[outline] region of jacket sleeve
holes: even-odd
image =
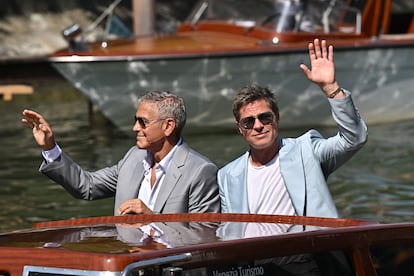
[[[88,200],[92,200],[114,196],[116,191],[119,169],[131,151],[130,150],[120,162],[113,166],[104,168],[93,172],[85,170],[78,164],[71,159],[68,155],[63,152],[59,158],[53,162],[49,163],[43,162],[38,170],[52,180],[64,187],[66,191],[76,198]]]
[[[352,157],[366,143],[368,136],[367,127],[354,104],[351,95],[349,91],[345,91],[346,97],[341,99],[329,99],[333,118],[337,124],[338,130],[337,134],[331,137],[324,139],[320,133],[314,130],[310,131],[312,146],[315,154],[319,160],[326,177],[328,175],[339,167]]]

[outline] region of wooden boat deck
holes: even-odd
[[[208,273],[229,271],[233,268],[247,263],[251,265],[256,261],[270,259],[281,259],[305,254],[315,256],[319,264],[327,264],[335,260],[330,254],[338,251],[348,262],[353,275],[388,275],[383,273],[390,270],[397,272],[406,266],[413,267],[414,231],[414,223],[382,224],[360,220],[262,215],[230,214],[160,214],[158,215],[136,215],[117,217],[107,217],[85,218],[39,223],[31,229],[7,233],[0,235],[0,270],[5,275],[22,275],[24,266],[30,265],[26,269],[52,269],[60,268],[72,273],[81,271],[110,272],[118,275],[126,269],[137,266],[146,273],[157,273],[166,266],[180,267],[186,271],[203,268]],[[260,234],[248,237],[220,236],[220,227],[227,224],[233,229],[240,229],[247,223],[266,225],[294,224],[301,230],[277,234]],[[174,240],[175,246],[168,247],[153,240],[147,243],[134,242],[126,238],[129,233],[148,223],[160,225],[174,231],[165,230]],[[264,266],[251,266],[266,270],[275,268]]]

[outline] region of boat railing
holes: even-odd
[[[337,32],[360,35],[362,28],[362,11],[356,7],[337,0],[330,0],[320,12],[313,14],[317,6],[316,4],[306,3],[302,1],[297,3],[290,0],[275,0],[275,10],[263,20],[242,17],[247,15],[240,14],[240,18],[232,18],[230,22],[234,24],[240,25],[240,22],[249,22],[248,30],[251,30],[255,25],[263,27],[270,28],[277,33],[302,31],[307,32],[311,32],[318,30],[328,33]],[[215,14],[214,8],[210,6],[211,4],[209,0],[204,0],[197,3],[191,14],[185,19],[194,30],[197,24],[204,18],[208,20],[221,18]]]
[[[116,7],[123,1],[121,0],[115,0],[111,5],[106,8],[100,16],[96,18],[94,22],[86,28],[85,32],[85,36],[86,35],[90,33],[95,29],[96,29],[99,24],[101,24],[104,19],[107,18],[105,30],[105,35],[108,35],[109,31],[109,25],[110,20],[109,19],[113,16],[113,12]]]
[[[189,16],[190,20],[190,24],[194,29],[194,27],[200,19],[203,14],[208,7],[208,2],[206,1],[201,1],[196,9],[194,9],[194,12]]]
[[[337,5],[337,0],[331,0],[330,3],[325,11],[323,12],[322,17],[322,21],[323,29],[325,33],[330,33],[331,31],[331,19],[332,13],[336,8],[338,11],[342,11],[345,13],[354,13],[355,15],[355,24],[353,28],[355,34],[359,35],[361,34],[362,14],[360,10],[355,7],[353,7],[345,5]],[[342,28],[342,32],[346,29]],[[341,21],[340,19],[339,22]]]
[[[64,29],[62,33],[64,37],[69,43],[69,48],[73,50],[87,50],[86,41],[88,36],[96,30],[100,24],[102,24],[105,19],[105,25],[103,33],[100,39],[102,48],[106,48],[108,44],[108,40],[110,36],[110,32],[114,25],[118,25],[118,29],[121,29],[120,33],[122,33],[126,36],[130,36],[130,33],[120,20],[114,15],[114,11],[123,0],[116,0],[110,4],[83,32],[79,24],[74,24]]]

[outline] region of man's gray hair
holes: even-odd
[[[144,102],[152,102],[156,104],[160,118],[159,119],[173,118],[176,123],[176,133],[177,137],[181,136],[182,131],[184,128],[186,121],[186,110],[184,100],[180,97],[169,91],[149,91],[140,97],[138,104]]]

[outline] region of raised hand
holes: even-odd
[[[305,64],[301,64],[300,67],[308,79],[316,84],[328,95],[334,91],[339,87],[335,79],[334,55],[333,46],[329,45],[327,48],[327,43],[325,40],[319,41],[319,39],[315,39],[313,43],[309,43],[308,47],[309,51],[309,56],[311,64],[311,70]]]
[[[55,142],[53,132],[50,126],[47,122],[43,117],[43,116],[38,113],[34,111],[25,109],[22,113],[24,117],[21,121],[26,125],[32,129],[33,135],[35,140],[40,147],[44,150],[50,150],[55,147]]]

